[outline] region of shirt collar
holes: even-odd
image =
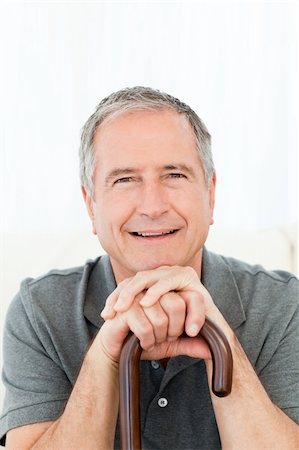
[[[104,322],[100,315],[101,312],[105,305],[107,297],[116,289],[116,283],[114,275],[109,256],[107,255],[103,255],[96,260],[93,267],[88,280],[87,281],[84,306],[84,316],[94,325],[98,328],[100,328]]]
[[[202,270],[201,279],[202,283],[209,292],[215,304],[221,312],[226,320],[233,330],[239,327],[246,319],[245,312],[242,304],[239,290],[233,273],[228,263],[226,258],[208,251],[205,247],[203,250]]]

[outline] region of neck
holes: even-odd
[[[134,271],[119,265],[117,261],[110,256],[110,260],[116,282],[117,285],[124,280],[135,276],[139,271],[138,270]],[[202,259],[202,248],[198,254],[190,261],[189,260],[186,264],[182,264],[182,266],[188,266],[193,268],[201,279]],[[150,268],[141,268],[140,271],[143,270],[150,270]],[[158,267],[153,267],[152,270],[157,270],[160,266]]]

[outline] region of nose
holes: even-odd
[[[161,185],[158,181],[152,181],[148,182],[144,182],[140,194],[137,211],[139,214],[147,216],[150,218],[154,219],[159,217],[168,211],[169,207],[169,202],[167,193],[165,187]]]

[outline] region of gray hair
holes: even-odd
[[[93,197],[94,191],[94,185],[93,181],[95,168],[95,155],[93,143],[95,134],[97,130],[104,121],[114,118],[130,110],[161,110],[170,109],[185,115],[194,131],[196,142],[196,146],[203,169],[207,186],[208,186],[215,170],[211,150],[211,137],[205,125],[195,112],[186,104],[182,102],[178,99],[170,95],[148,87],[138,87],[126,88],[111,94],[100,102],[95,111],[82,128],[81,141],[79,152],[80,160],[80,179],[89,196]]]

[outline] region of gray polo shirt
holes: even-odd
[[[27,279],[22,282],[20,291],[11,304],[7,315],[4,336],[4,361],[3,378],[6,389],[6,394],[0,430],[2,435],[12,428],[31,423],[54,420],[62,413],[81,366],[84,355],[91,340],[103,323],[100,314],[107,297],[116,287],[115,281],[108,256],[103,256],[93,261],[88,261],[84,266],[67,270],[55,270],[37,279]],[[211,253],[204,249],[203,256],[202,281],[237,336],[272,400],[292,418],[298,422],[299,410],[298,297],[298,282],[293,275],[282,271],[267,272],[260,266],[251,266],[231,258],[227,258]],[[221,445],[208,388],[204,362],[198,359],[182,356],[170,360],[166,370],[158,362],[140,361],[141,393],[141,420],[143,449],[219,449]],[[115,448],[119,448],[119,434],[117,426]]]

